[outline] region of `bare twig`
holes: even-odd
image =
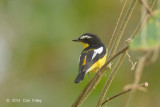
[[[100,102],[102,102],[102,100],[103,100],[105,95],[107,91],[106,92],[104,88],[102,92],[103,94],[102,93],[99,99],[98,104],[100,107]],[[130,40],[132,40],[135,36],[137,32],[138,32],[141,27],[141,23],[140,23],[133,34],[133,36],[132,34]],[[135,4],[133,3],[132,5],[135,5],[133,7],[135,7],[136,3],[136,2],[137,1],[132,1],[135,2]],[[121,34],[121,32],[118,34],[122,35],[123,34],[123,30]],[[114,54],[114,50],[115,49],[111,50],[111,52],[112,50],[111,54],[112,55],[112,51],[113,52]],[[133,9],[132,7],[131,11],[132,13]],[[151,6],[152,9],[153,5],[153,3]],[[109,87],[106,87],[106,91],[108,88]],[[124,29],[126,26],[125,24]],[[107,85],[109,84],[104,84]],[[126,16],[127,16],[127,15],[126,14]],[[145,15],[144,14],[144,16],[145,16]],[[143,20],[142,21],[143,23]],[[130,41],[129,40],[129,42],[130,42]],[[116,46],[115,47],[116,49]],[[105,86],[104,85],[104,87],[105,87]],[[104,92],[103,93],[103,91],[104,91]],[[98,106],[97,105],[97,107],[98,107]]]
[[[120,29],[117,35],[116,34],[116,38],[114,42],[110,51],[109,56],[112,56],[115,52],[116,51],[120,41],[125,29],[128,22],[137,3],[139,1],[137,0],[133,0],[128,9],[127,12],[124,17],[122,21],[122,25],[121,23]],[[100,107],[106,94],[111,83],[114,77],[115,76],[111,76],[107,79],[107,80],[101,93],[97,104],[97,107]],[[110,74],[110,75],[114,74],[112,75],[116,75],[115,74],[117,71],[117,69],[113,70],[112,70]],[[114,67],[117,68],[115,67],[119,68],[119,65],[117,65],[117,66]]]
[[[151,59],[152,64],[154,62],[158,59],[158,57],[160,50],[160,46],[158,46],[158,47],[154,49],[152,58]]]
[[[113,40],[115,36],[115,32],[117,31],[117,28],[119,24],[121,18],[125,7],[127,2],[127,0],[125,0],[124,4],[121,11],[120,15],[116,24],[114,31],[112,35],[108,46],[108,50],[110,50],[110,47]]]
[[[142,0],[139,0],[140,2],[145,8],[150,15],[153,16],[153,12],[152,11],[146,2],[147,1]]]
[[[143,83],[134,87],[121,92],[109,98],[102,103],[102,105],[103,105],[109,101],[115,98],[128,92],[133,90],[134,89],[141,87],[148,87],[148,83],[146,82],[147,83]]]
[[[134,62],[131,60],[131,56],[129,55],[128,51],[126,51],[127,57],[128,55],[129,63],[130,61],[132,65],[131,70],[134,70],[137,63],[138,62]]]
[[[126,27],[126,25],[127,25],[129,20],[136,5],[138,1],[139,0],[132,0],[132,2],[129,7],[122,21],[122,23],[120,27],[120,29],[117,35],[116,34],[116,39],[113,44],[111,50],[109,52],[109,56],[112,56],[116,51],[122,36]]]
[[[107,92],[109,87],[117,72],[119,68],[125,57],[126,53],[123,53],[119,58],[119,59],[111,72],[107,80],[106,84],[105,84],[103,89],[101,93],[96,107],[100,107],[104,98],[106,94],[106,92]]]
[[[135,30],[131,35],[128,40],[131,42],[133,38],[135,38],[136,35],[141,28],[142,23],[146,20],[144,19],[146,19],[150,16],[146,13],[148,12],[144,12],[144,15],[143,13],[142,17]],[[150,8],[151,10],[156,2],[156,0],[152,0]]]
[[[135,85],[139,83],[141,77],[143,66],[144,68],[144,64],[147,57],[147,55],[143,56],[139,61],[139,63],[136,70],[135,79],[133,85]],[[131,41],[132,40],[140,29],[141,28],[141,24],[145,21],[145,17],[147,19],[149,15],[147,15],[147,12],[144,12],[144,14],[142,18],[141,19],[141,20],[136,29],[134,33],[133,31],[133,33],[130,37]],[[129,97],[126,104],[126,107],[128,107],[132,97],[134,93],[135,92],[133,92],[129,94]],[[157,0],[152,0],[150,8],[152,9],[156,1]]]
[[[135,73],[135,77],[134,82],[132,86],[136,86],[139,82],[142,74],[145,62],[148,55],[147,53],[146,55],[145,55],[141,58],[139,59],[137,67]],[[133,93],[133,92],[129,94],[129,96],[128,100],[126,104],[126,107],[130,106],[129,105],[129,103],[132,97]]]
[[[107,65],[116,57],[127,50],[129,47],[130,46],[125,46],[124,48],[119,51],[114,55],[110,58],[108,60],[104,65],[104,66],[103,65],[101,69],[104,69],[102,68],[105,67]]]

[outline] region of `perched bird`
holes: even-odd
[[[77,39],[73,40],[74,41],[82,43],[82,44],[84,47],[84,49],[81,54],[79,60],[79,71],[77,76],[75,80],[75,82],[76,84],[83,80],[85,75],[86,74],[92,71],[98,71],[96,70],[100,68],[105,64],[106,60],[106,57],[107,55],[105,46],[101,41],[97,35],[90,33],[86,33],[84,34]]]

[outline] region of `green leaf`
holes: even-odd
[[[153,12],[154,16],[150,18],[141,30],[142,31],[138,32],[134,40],[133,41],[132,43],[131,41],[130,47],[131,49],[136,50],[149,50],[154,49],[160,46],[160,10],[155,11],[154,14]]]

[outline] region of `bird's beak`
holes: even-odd
[[[80,39],[79,38],[77,39],[72,40],[72,41],[79,42],[80,42]]]

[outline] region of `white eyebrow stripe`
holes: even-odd
[[[94,53],[91,60],[93,60],[96,56],[97,54],[101,54],[103,51],[103,47],[101,47],[99,48],[94,50]]]
[[[87,35],[84,35],[79,38],[81,39],[83,39],[88,38],[86,39],[91,38],[93,38]]]

